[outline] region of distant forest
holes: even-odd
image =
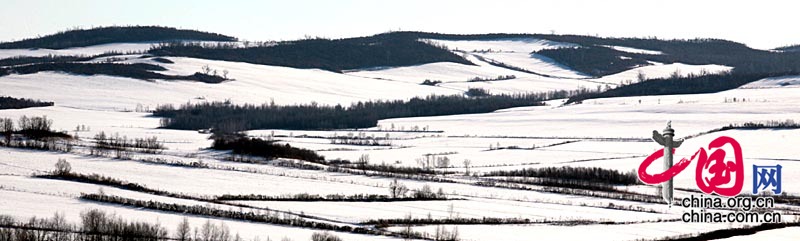
[[[95,45],[113,43],[148,42],[155,41],[189,40],[206,41],[236,41],[236,38],[220,34],[191,30],[178,29],[169,27],[153,26],[113,26],[88,29],[78,29],[65,31],[50,35],[18,41],[0,43],[0,49],[36,48],[59,49],[90,46]]]
[[[525,38],[535,38],[581,45],[581,48],[568,48],[544,50],[534,52],[553,59],[576,70],[595,76],[601,76],[616,73],[642,65],[646,65],[648,60],[662,63],[709,64],[716,64],[734,67],[737,72],[750,74],[776,72],[780,73],[800,71],[800,52],[794,51],[798,46],[789,46],[776,49],[785,52],[780,52],[752,49],[743,44],[727,40],[713,39],[675,39],[669,40],[654,38],[609,38],[575,35],[533,34],[469,34],[465,35],[418,32],[388,32],[373,37],[394,38],[460,40],[487,40]],[[659,51],[663,53],[659,55],[629,53],[613,49],[605,46],[621,46],[654,51]]]
[[[198,44],[174,43],[160,46],[148,52],[154,55],[188,57],[239,62],[300,68],[315,68],[338,72],[345,70],[389,66],[406,66],[438,62],[451,62],[472,65],[472,63],[446,49],[421,42],[414,38],[407,38],[390,35],[335,40],[321,39],[313,39],[284,42],[275,45],[240,48],[222,45],[218,46],[203,46]]]
[[[437,62],[471,63],[458,54],[426,41],[425,39],[466,40],[484,40],[534,38],[577,44],[582,47],[540,50],[534,53],[548,57],[575,70],[594,76],[608,75],[657,62],[661,63],[714,64],[735,67],[730,73],[714,74],[706,76],[676,76],[622,86],[600,93],[582,92],[570,98],[570,102],[603,97],[703,93],[716,92],[731,89],[762,78],[800,73],[800,53],[797,46],[789,46],[770,51],[752,49],[743,44],[719,39],[668,40],[653,38],[608,38],[572,35],[530,34],[480,34],[466,35],[414,32],[389,32],[372,36],[342,39],[309,39],[240,46],[232,43],[208,44],[184,43],[179,42],[160,44],[147,52],[168,64],[169,60],[159,57],[172,56],[189,57],[301,68],[316,68],[338,72],[347,70],[377,67],[406,66]],[[47,56],[43,57],[20,57],[0,60],[0,76],[15,73],[34,73],[40,71],[60,71],[77,74],[103,74],[141,79],[177,79],[216,83],[226,81],[224,77],[200,73],[189,76],[169,76],[154,72],[160,67],[130,65],[74,63],[91,57],[75,56]],[[111,27],[68,31],[48,36],[0,45],[18,47],[25,45],[42,47],[46,45],[71,46],[112,42],[182,39],[233,41],[232,37],[216,34],[162,27],[138,27]],[[354,118],[346,114],[329,114],[349,120],[331,120],[313,114],[327,124],[312,125],[300,123],[276,125],[290,128],[332,128],[369,126],[373,118]],[[187,124],[186,116],[174,118],[169,127],[174,128],[193,128],[208,124]],[[661,52],[661,54],[628,53],[608,47],[621,46]],[[246,121],[256,126],[272,126],[276,124],[257,124],[265,121]],[[473,97],[486,94],[472,91],[467,94]],[[333,109],[324,113],[337,113],[334,107],[314,107]],[[384,115],[381,117],[404,116],[417,114]],[[422,84],[435,85],[435,79]]]
[[[171,105],[159,106],[153,115],[157,117],[163,117],[161,127],[176,129],[198,129],[213,128],[226,131],[235,131],[251,129],[287,129],[310,130],[350,128],[365,128],[377,126],[378,120],[393,118],[450,115],[478,113],[485,113],[501,109],[524,106],[532,106],[543,105],[542,100],[558,98],[564,98],[576,93],[565,91],[554,91],[556,92],[507,95],[493,95],[477,97],[469,97],[464,95],[416,97],[410,100],[378,101],[358,102],[349,107],[320,105],[315,104],[307,105],[279,106],[267,104],[259,105],[234,105],[222,102],[190,104],[184,105],[177,109]]]
[[[795,72],[800,71],[800,52],[776,52],[752,49],[743,44],[725,40],[709,39],[680,40],[636,39],[611,39],[582,36],[549,36],[548,39],[559,41],[567,41],[585,46],[580,48],[569,48],[542,50],[535,53],[549,57],[576,70],[595,76],[601,76],[616,73],[637,67],[648,61],[663,63],[679,63],[699,65],[712,64],[724,65],[734,67],[734,71],[743,74],[753,74]],[[653,54],[631,53],[615,50],[602,45],[609,45],[622,46],[663,52],[663,54]]]
[[[54,63],[44,63],[14,66],[15,67],[0,67],[0,77],[11,74],[31,74],[46,71],[59,71],[73,74],[84,75],[105,75],[131,78],[145,80],[153,80],[157,79],[168,80],[178,80],[195,81],[207,83],[220,83],[228,79],[222,76],[202,73],[198,72],[192,75],[183,76],[173,75],[167,75],[151,71],[162,71],[166,69],[158,65],[140,63],[132,64],[108,63],[77,63],[71,62],[63,63],[58,62]]]
[[[0,59],[0,67],[30,64],[43,63],[62,63],[71,62],[88,61],[95,58],[95,56],[57,56],[51,55],[46,56],[35,57],[29,56],[18,56],[2,59]],[[97,58],[102,56],[96,56]]]
[[[389,32],[371,36],[341,39],[308,39],[242,46],[231,44],[205,45],[176,42],[169,44],[161,44],[148,52],[154,55],[164,56],[189,57],[301,68],[316,68],[339,72],[352,69],[393,66],[406,66],[437,62],[473,64],[444,47],[429,43],[423,39],[466,40],[480,40],[534,38],[578,44],[579,48],[548,49],[535,52],[581,72],[597,77],[620,72],[640,66],[649,65],[649,61],[664,63],[713,64],[732,66],[737,72],[750,74],[800,71],[800,54],[795,46],[789,46],[772,51],[757,50],[740,43],[716,39],[666,40],[654,38],[608,38],[572,35],[534,34],[477,34],[467,35],[415,32]],[[120,42],[130,42],[183,40],[236,41],[233,37],[213,33],[154,26],[130,26],[126,27],[106,27],[83,30],[72,30],[42,37],[14,42],[0,43],[0,48],[63,48]],[[629,53],[613,49],[606,46],[621,46],[662,52],[662,54]]]
[[[777,51],[794,52],[800,52],[800,45],[791,45],[787,46],[777,48],[773,49]]]
[[[649,80],[622,86],[601,92],[585,92],[570,97],[566,103],[577,103],[587,99],[617,97],[643,96],[658,95],[687,94],[712,93],[737,88],[745,84],[762,79],[770,77],[790,75],[800,75],[800,72],[766,73],[740,73],[735,71],[727,73],[699,75],[677,76]]]
[[[16,98],[8,96],[0,96],[0,110],[5,109],[20,109],[34,107],[38,107],[53,106],[55,103],[51,102],[30,99],[20,98]]]

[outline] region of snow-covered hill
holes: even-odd
[[[646,238],[662,238],[739,227],[744,224],[691,224],[675,221],[687,209],[654,203],[575,193],[558,193],[539,185],[491,188],[480,175],[489,171],[558,166],[598,167],[626,172],[634,169],[659,146],[649,140],[652,130],[661,130],[670,119],[679,137],[693,136],[676,152],[676,158],[688,157],[715,137],[724,135],[734,137],[741,143],[747,164],[784,165],[784,192],[799,196],[800,190],[793,186],[800,178],[798,129],[730,130],[692,136],[731,124],[764,121],[800,120],[800,99],[797,76],[767,78],[738,88],[717,93],[589,99],[580,104],[562,105],[565,100],[549,100],[546,106],[520,107],[479,114],[403,118],[379,120],[378,127],[360,130],[248,130],[247,135],[273,139],[280,143],[316,151],[328,159],[356,160],[367,154],[370,164],[417,168],[425,157],[447,157],[449,162],[435,170],[452,173],[438,176],[443,182],[338,171],[338,167],[297,168],[302,161],[286,159],[263,162],[235,162],[227,152],[208,150],[210,134],[159,128],[159,120],[149,114],[157,105],[229,100],[233,104],[349,104],[360,101],[409,99],[418,96],[463,94],[468,88],[484,88],[495,94],[605,88],[636,81],[678,75],[717,73],[733,69],[725,65],[654,64],[594,79],[531,51],[555,48],[574,48],[580,45],[529,38],[487,40],[422,40],[457,52],[474,65],[446,62],[409,66],[360,69],[338,72],[181,57],[165,57],[174,63],[161,63],[138,53],[121,58],[92,60],[156,64],[168,69],[161,73],[172,75],[191,75],[207,67],[220,73],[225,70],[231,80],[216,84],[182,81],[142,80],[102,75],[86,76],[54,72],[0,76],[0,95],[54,101],[56,106],[0,111],[0,117],[16,120],[23,116],[46,116],[54,121],[53,128],[77,136],[75,150],[69,153],[37,151],[0,146],[0,215],[10,215],[22,220],[62,212],[74,223],[86,208],[99,208],[135,221],[158,221],[173,230],[185,215],[77,199],[81,193],[101,192],[136,199],[258,213],[267,212],[326,223],[371,229],[375,226],[358,223],[380,218],[429,218],[440,221],[455,218],[519,218],[541,223],[520,225],[422,225],[411,227],[414,231],[434,233],[437,228],[457,229],[463,240],[527,240],[532,234],[544,239],[587,240],[636,240]],[[50,172],[58,159],[67,159],[75,173],[104,175],[162,191],[205,197],[227,194],[290,196],[299,194],[386,195],[392,182],[396,180],[413,190],[428,187],[456,200],[372,202],[239,201],[226,203],[162,196],[100,185],[31,177]],[[161,154],[134,153],[129,159],[90,155],[95,134],[102,132],[133,138],[155,136],[168,148]],[[193,226],[199,226],[207,220],[225,224],[245,238],[307,240],[312,233],[320,230],[197,215],[188,217]],[[91,55],[112,51],[133,52],[149,49],[150,43],[112,44],[60,50],[0,50],[0,56]],[[352,145],[333,142],[336,136],[365,136],[386,138],[388,145]],[[332,233],[346,240],[400,240],[395,236],[365,235],[338,231]],[[651,195],[657,192],[653,185],[610,186],[620,191]],[[676,177],[676,187],[695,189],[694,176],[686,172]],[[800,210],[797,206],[780,204],[790,222]],[[514,79],[470,82],[475,76],[483,79],[514,75]],[[659,54],[622,46],[610,46],[620,51]],[[795,238],[787,228],[769,233]],[[420,85],[424,80],[442,81],[434,86]],[[399,232],[402,227],[396,225],[385,230]],[[679,199],[690,192],[675,192]],[[753,185],[745,181],[745,193]],[[189,167],[185,163],[203,163]]]

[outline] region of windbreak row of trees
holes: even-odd
[[[301,160],[325,164],[324,157],[319,155],[315,151],[299,148],[291,147],[288,143],[283,145],[276,143],[278,141],[247,137],[246,135],[216,132],[212,137],[213,141],[211,148],[217,150],[230,150],[235,154],[250,155],[262,157],[269,159],[280,158],[285,158]]]
[[[101,131],[94,136],[95,144],[90,149],[90,153],[93,155],[97,155],[104,156],[112,152],[117,158],[128,158],[131,152],[138,152],[154,154],[159,154],[165,149],[164,145],[154,136],[150,137],[134,138],[128,138],[125,136],[119,136],[119,134],[109,135]]]
[[[188,218],[184,217],[178,224],[173,234],[168,233],[168,228],[156,222],[128,221],[119,216],[111,214],[99,209],[88,209],[80,214],[79,224],[70,223],[62,213],[56,213],[52,218],[31,218],[26,221],[16,219],[10,216],[0,215],[0,241],[164,241],[168,240],[183,241],[245,241],[242,237],[222,221],[214,222],[209,219],[193,228]],[[310,238],[311,241],[343,241],[337,236],[328,232],[314,232]],[[283,238],[284,241],[290,241],[291,239]],[[278,237],[282,234],[272,234]],[[265,232],[265,236],[270,234]],[[266,240],[270,240],[267,236]],[[261,240],[257,238],[253,240]]]
[[[374,194],[354,194],[350,195],[334,194],[324,195],[303,193],[299,194],[276,196],[253,194],[236,194],[238,195],[225,194],[217,197],[216,200],[223,201],[282,201],[325,202],[382,202],[405,201],[418,201],[441,200],[449,200],[443,193],[439,194],[432,192],[428,186],[427,192],[423,190],[414,190],[411,196],[394,196]]]
[[[277,212],[259,213],[261,212],[224,210],[202,205],[186,205],[153,201],[146,201],[114,196],[99,194],[83,194],[80,199],[92,201],[115,204],[124,206],[169,212],[187,214],[254,222],[315,229],[355,233],[359,234],[384,235],[382,231],[362,227],[346,226],[342,226],[324,222],[309,221],[298,216],[279,216]]]
[[[21,98],[16,98],[8,96],[0,96],[0,110],[5,109],[21,109],[35,107],[40,107],[53,106],[55,102],[44,101],[31,99]]]
[[[638,183],[638,175],[634,172],[621,172],[617,170],[613,170],[596,167],[580,167],[562,166],[560,167],[529,168],[516,170],[498,170],[489,172],[483,175],[486,176],[524,177],[532,177],[576,180],[595,183],[600,183],[616,185],[633,185]]]
[[[462,95],[417,97],[410,100],[376,101],[358,102],[349,107],[312,104],[284,106],[278,106],[273,104],[251,105],[253,104],[235,105],[225,102],[208,102],[182,105],[179,109],[171,105],[161,105],[154,111],[154,116],[163,118],[161,124],[162,128],[192,130],[212,128],[229,132],[251,129],[277,129],[320,130],[350,128],[365,128],[377,126],[378,120],[393,118],[450,115],[462,114],[485,113],[512,107],[545,105],[542,101],[550,99],[565,98],[574,94],[588,92],[588,89],[579,91],[556,91],[540,93],[489,95],[484,91],[472,91],[476,97],[467,97]]]
[[[62,132],[57,132],[52,129],[53,121],[45,116],[35,116],[33,117],[23,116],[15,123],[11,118],[0,118],[0,134],[3,137],[0,142],[4,146],[29,149],[62,151],[67,152],[71,151],[73,146],[73,140],[71,136]]]
[[[52,218],[32,218],[27,221],[18,221],[9,216],[0,216],[0,240],[5,241],[116,241],[145,241],[176,240],[168,236],[166,228],[157,223],[139,222],[126,221],[120,217],[106,213],[98,209],[91,209],[81,213],[79,226],[67,222],[63,214],[56,213]]]

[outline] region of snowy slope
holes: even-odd
[[[546,57],[531,53],[533,52],[545,49],[566,48],[572,48],[579,47],[579,45],[532,38],[511,38],[509,39],[481,40],[427,40],[437,45],[446,47],[451,50],[469,55],[476,55],[497,62],[545,75],[566,78],[585,78],[589,76],[573,70],[565,66],[561,65]]]
[[[649,79],[666,78],[676,74],[680,76],[686,76],[690,74],[697,75],[720,73],[732,70],[732,67],[711,64],[709,65],[693,65],[678,63],[668,64],[656,63],[652,63],[653,65],[644,66],[625,71],[615,74],[604,76],[595,80],[602,83],[617,84],[627,83],[629,81],[634,82],[638,81],[638,75],[641,73],[645,79]]]
[[[339,104],[348,105],[353,102],[383,99],[409,99],[416,96],[461,94],[457,90],[392,81],[349,76],[322,70],[289,68],[220,61],[214,61],[185,58],[169,58],[177,63],[162,65],[170,70],[164,73],[186,75],[201,71],[202,66],[207,65],[216,70],[230,70],[229,78],[236,79],[218,84],[209,84],[186,81],[148,81],[99,75],[95,76],[82,76],[51,72],[45,72],[28,75],[13,75],[0,77],[0,94],[53,101],[60,106],[79,108],[107,110],[124,110],[133,111],[138,107],[153,109],[159,104],[172,104],[179,105],[186,102],[230,100],[234,103],[249,103],[260,104],[274,102],[278,104],[288,104],[317,102],[323,104]]]
[[[777,77],[767,78],[757,81],[746,84],[739,88],[775,88],[796,87],[800,85],[800,76],[785,76],[783,77]]]
[[[660,55],[664,53],[660,51],[651,50],[641,49],[631,47],[619,46],[615,46],[605,45],[602,47],[606,47],[611,48],[615,50],[629,53],[642,54],[656,55]]]

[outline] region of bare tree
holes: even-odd
[[[216,229],[209,219],[202,226],[200,232],[199,238],[196,239],[199,241],[212,241],[214,237],[215,229]]]
[[[12,139],[12,136],[14,131],[14,127],[13,120],[9,118],[4,118],[0,119],[0,132],[4,135],[6,142],[5,140],[5,145],[9,146]]]
[[[412,221],[411,223],[412,218],[411,213],[408,213],[405,217],[406,223],[405,221],[404,227],[402,233],[404,236],[404,240],[411,240],[412,232],[413,232],[412,227]]]
[[[449,157],[445,156],[443,156],[437,158],[437,167],[442,168],[446,168],[450,166],[450,161]]]
[[[643,71],[639,70],[637,76],[637,81],[639,82],[643,82],[647,80],[647,76],[646,75]]]
[[[184,217],[178,226],[176,235],[176,239],[182,241],[186,241],[191,239],[190,234],[191,229],[189,223],[188,218]]]
[[[469,169],[471,164],[471,160],[467,159],[466,158],[463,162],[465,170],[465,176],[469,176],[470,174],[470,169]]]
[[[370,159],[368,154],[362,154],[356,162],[357,167],[362,170],[363,173],[366,174],[366,168],[369,162],[369,158]]]
[[[342,241],[342,239],[326,231],[327,232],[316,232],[312,234],[311,239],[313,241]]]
[[[419,164],[421,168],[426,169],[430,169],[434,167],[436,159],[436,155],[434,154],[426,154],[421,158],[416,159],[417,163]]]
[[[390,183],[389,189],[392,198],[397,198],[405,196],[409,189],[403,184],[397,181],[399,180],[395,179]]]
[[[55,175],[60,175],[69,174],[71,171],[71,165],[64,159],[59,159],[55,165],[55,169],[53,173]]]

